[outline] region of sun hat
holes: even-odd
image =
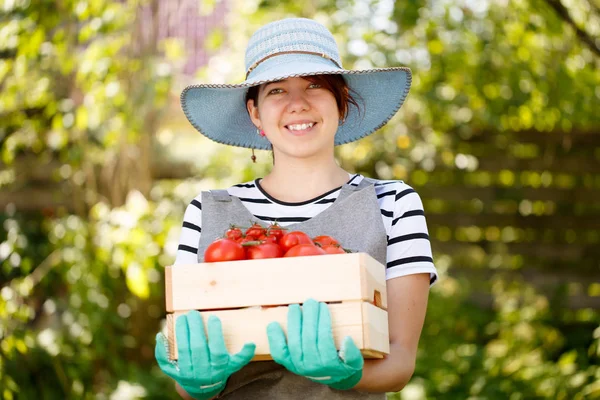
[[[249,40],[245,55],[246,80],[238,84],[196,84],[185,87],[181,95],[182,108],[189,122],[202,134],[214,141],[229,145],[254,149],[272,149],[267,138],[259,135],[247,112],[245,97],[248,88],[269,82],[295,77],[329,74],[341,74],[350,88],[359,95],[357,99],[362,108],[360,115],[356,107],[349,104],[348,114],[344,122],[340,124],[335,136],[335,145],[352,142],[368,135],[385,125],[401,107],[408,93],[411,83],[411,70],[406,67],[380,68],[360,70],[347,70],[343,68],[335,39],[327,28],[314,20],[303,18],[287,18],[267,24],[256,31]]]

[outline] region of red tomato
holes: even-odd
[[[222,238],[224,239],[218,239],[209,245],[205,251],[204,256],[204,262],[214,262],[227,261],[242,260],[246,258],[246,251],[242,245],[230,239]]]
[[[257,239],[260,241],[268,242],[277,244],[278,242],[276,237],[274,236],[269,235],[265,236],[266,235],[262,235]]]
[[[315,244],[317,244],[317,243],[322,246],[335,245],[339,245],[339,242],[335,239],[330,236],[325,235],[321,235],[316,237],[312,239]]]
[[[279,239],[277,236],[271,235],[267,235],[264,240],[279,244]]]
[[[294,246],[285,253],[283,257],[291,257],[308,256],[323,255],[328,254],[324,250],[318,247],[313,244],[299,244]]]
[[[226,231],[225,236],[227,238],[236,241],[242,238],[243,236],[243,232],[238,228],[233,225]]]
[[[339,245],[326,245],[321,247],[327,254],[344,254],[347,252]]]
[[[281,248],[278,244],[269,242],[265,242],[258,245],[248,246],[246,250],[248,259],[256,259],[277,258],[282,256],[283,252]]]
[[[262,227],[259,223],[254,223],[251,227],[246,230],[245,234],[248,236],[252,236],[256,238],[260,237],[261,235],[265,234],[266,230],[266,228]]]
[[[279,242],[284,251],[286,251],[297,245],[302,244],[309,244],[314,245],[311,238],[305,233],[300,231],[294,231],[286,233],[282,236]]]
[[[245,244],[244,243],[257,241],[257,238],[256,238],[252,236],[248,236],[246,235],[239,239],[238,240],[237,242],[241,244]]]
[[[275,238],[278,243],[282,237],[283,237],[285,233],[283,228],[279,225],[277,223],[273,223],[267,230],[267,236],[271,238],[271,236]]]

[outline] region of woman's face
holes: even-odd
[[[334,95],[328,90],[303,78],[295,77],[278,82],[274,82],[262,85],[259,89],[258,98],[258,109],[254,104],[254,100],[249,100],[247,105],[250,116],[254,124],[265,132],[267,139],[271,142],[276,153],[280,152],[289,156],[299,158],[309,157],[327,152],[333,155],[334,137],[337,131],[339,122],[339,112]]]

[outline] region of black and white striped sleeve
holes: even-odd
[[[193,199],[185,210],[180,238],[175,260],[174,265],[189,264],[194,264],[198,263],[197,255],[199,242],[201,233],[202,210],[201,201],[200,203],[201,197],[200,195]]]
[[[393,202],[393,216],[388,228],[387,263],[386,278],[390,279],[402,276],[419,273],[430,273],[430,285],[437,280],[438,274],[433,262],[432,252],[421,198],[410,186],[400,181],[395,184],[395,197],[389,196],[389,202]]]

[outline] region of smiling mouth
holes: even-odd
[[[318,124],[315,122],[311,123],[301,124],[286,125],[285,128],[291,133],[296,135],[305,133],[310,131]]]

